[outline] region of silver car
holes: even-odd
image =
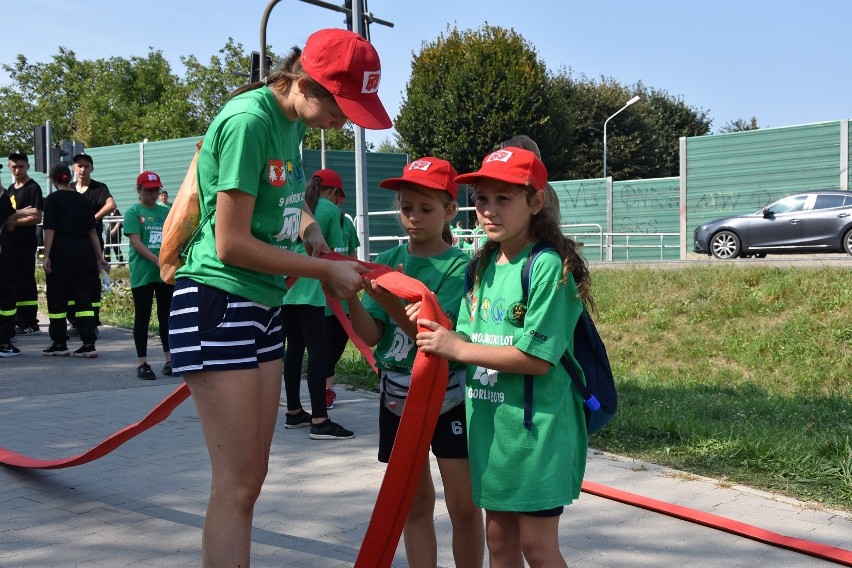
[[[754,256],[763,257],[767,254],[843,252],[852,255],[852,191],[817,190],[788,196],[766,206],[751,214],[719,219],[700,225],[694,232],[694,251],[725,259]]]

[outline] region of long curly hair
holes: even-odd
[[[576,242],[563,234],[561,230],[561,212],[558,196],[548,182],[543,190],[545,198],[541,210],[531,218],[529,229],[530,236],[533,240],[545,243],[554,249],[563,261],[563,274],[560,284],[567,282],[568,273],[572,275],[578,289],[578,296],[590,311],[595,311],[595,304],[591,292],[591,279],[587,261],[578,252]],[[477,260],[476,284],[480,281],[485,264],[482,260],[497,252],[500,246],[498,242],[488,240],[473,257]],[[500,148],[518,147],[534,152],[540,159],[540,152],[536,142],[526,135],[518,135],[500,144]],[[525,192],[528,205],[532,205],[537,190],[530,186],[525,186]]]

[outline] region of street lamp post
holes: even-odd
[[[630,106],[640,100],[640,96],[637,95],[630,99],[626,104],[607,119],[604,124],[603,137],[603,178],[607,178],[607,125],[610,120]]]

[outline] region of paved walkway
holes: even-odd
[[[85,566],[89,568],[196,566],[209,483],[209,465],[194,406],[189,399],[170,418],[101,459],[83,466],[58,470],[19,470],[0,466],[0,568]],[[273,445],[269,475],[256,508],[252,552],[254,567],[349,568],[355,560],[385,468],[376,461],[377,431],[377,394],[338,389],[339,399],[331,417],[356,432],[356,439],[341,441],[310,441],[307,429],[285,430],[281,418]],[[141,418],[181,382],[161,376],[157,381],[138,381],[134,375],[135,352],[129,332],[105,326],[98,344],[100,359],[46,358],[39,353],[49,342],[46,334],[19,339],[22,356],[0,360],[0,445],[38,458],[65,457],[82,452],[118,429]],[[560,531],[563,552],[570,565],[583,568],[658,567],[827,567],[835,564],[584,493],[562,516]],[[592,450],[585,479],[589,481],[717,514],[782,534],[852,549],[852,516],[752,490]],[[453,566],[450,545],[450,523],[440,498],[436,513],[441,567]],[[150,361],[156,372],[162,365],[162,355],[152,348]],[[401,545],[393,566],[407,567]],[[439,479],[433,460],[433,477]]]

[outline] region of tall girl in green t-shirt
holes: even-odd
[[[487,155],[479,171],[457,177],[456,182],[475,185],[474,201],[478,219],[488,239],[477,254],[480,261],[469,292],[461,304],[455,333],[429,320],[416,321],[431,330],[416,334],[418,348],[468,365],[466,398],[473,500],[486,510],[486,532],[491,566],[521,566],[524,558],[531,567],[567,566],[559,550],[558,525],[563,506],[578,498],[586,461],[587,437],[581,397],[559,361],[564,353],[573,361],[572,333],[586,301],[590,301],[588,268],[573,242],[560,231],[558,199],[547,197],[547,169],[532,151],[510,146]],[[533,267],[528,298],[524,306],[520,273],[535,242],[544,241],[555,250],[541,254]],[[524,424],[525,375],[533,376],[532,424]]]
[[[470,258],[453,245],[449,222],[457,215],[458,186],[453,180],[457,174],[448,161],[426,156],[405,166],[402,177],[383,180],[381,186],[398,192],[396,202],[400,212],[400,222],[409,237],[409,242],[379,254],[375,262],[398,268],[405,274],[421,281],[434,293],[451,321],[455,322],[458,306],[464,294],[464,274]],[[354,329],[368,345],[374,346],[382,387],[379,421],[379,461],[387,463],[395,440],[417,350],[413,342],[418,328],[409,319],[404,302],[370,280],[365,283],[363,304],[355,297],[350,302],[350,314]],[[447,507],[453,530],[453,553],[456,566],[462,568],[481,568],[484,554],[484,533],[481,510],[472,502],[463,389],[464,365],[451,365],[446,394],[431,443],[442,478]],[[429,459],[425,461],[404,528],[405,551],[411,567],[437,566],[437,547],[434,523],[435,489],[432,481]]]
[[[324,29],[310,35],[303,50],[295,48],[279,67],[261,81],[245,85],[234,93],[208,128],[198,158],[198,182],[201,225],[183,266],[177,272],[169,326],[173,373],[183,374],[195,403],[211,461],[212,480],[202,539],[202,566],[249,566],[253,509],[267,472],[272,439],[278,414],[282,375],[281,303],[285,292],[284,275],[319,279],[334,297],[348,297],[361,287],[364,267],[353,261],[334,262],[291,251],[300,236],[310,254],[317,255],[330,250],[309,211],[302,211],[306,179],[299,146],[307,128],[340,129],[350,120],[365,128],[384,129],[392,124],[377,94],[382,67],[374,47],[358,34],[338,29]]]

